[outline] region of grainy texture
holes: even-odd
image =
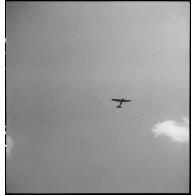
[[[152,130],[155,125],[167,120],[182,121],[182,117],[189,117],[189,2],[7,2],[6,11],[7,82],[7,133],[14,141],[14,145],[7,161],[7,192],[43,193],[94,192],[188,192],[189,180],[189,155],[188,142],[178,144],[164,136],[155,137]],[[111,98],[124,98],[133,100],[124,104],[122,109],[118,109]]]

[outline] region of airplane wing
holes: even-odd
[[[123,102],[130,102],[132,100],[123,100]]]
[[[121,101],[121,99],[112,99],[112,101],[122,102]]]

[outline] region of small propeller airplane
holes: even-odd
[[[127,100],[123,98],[121,99],[112,99],[112,101],[116,101],[121,103],[116,107],[119,108],[123,108],[121,106],[123,102],[130,102],[132,100]]]

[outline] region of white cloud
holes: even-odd
[[[182,117],[183,121],[182,123],[179,123],[173,120],[167,120],[163,122],[161,122],[157,124],[152,128],[152,132],[154,133],[155,137],[161,136],[165,136],[169,137],[172,141],[179,143],[184,143],[189,141],[189,118],[185,117]]]
[[[11,155],[11,152],[15,142],[14,141],[10,136],[6,136],[6,155],[9,156]]]
[[[189,118],[184,116],[182,118],[185,124],[189,126]]]

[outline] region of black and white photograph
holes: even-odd
[[[190,1],[6,1],[5,6],[6,61],[5,65],[6,111],[6,149],[5,158],[6,193],[155,193],[190,193],[190,50]]]

